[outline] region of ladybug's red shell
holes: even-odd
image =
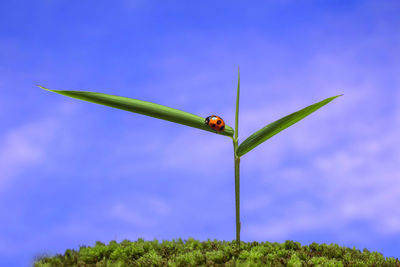
[[[205,124],[209,125],[211,128],[217,131],[223,131],[225,127],[225,124],[221,117],[215,115],[211,115],[205,119]]]

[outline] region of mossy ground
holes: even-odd
[[[284,243],[256,242],[246,243],[241,241],[240,254],[234,241],[230,242],[224,241],[210,240],[202,242],[190,238],[184,242],[182,239],[158,242],[159,240],[147,241],[140,238],[134,242],[125,240],[120,243],[112,241],[107,245],[97,241],[94,247],[83,246],[76,250],[67,249],[63,255],[47,256],[38,257],[34,263],[34,267],[63,266],[111,266],[220,266],[290,266],[294,267],[313,266],[394,266],[400,267],[400,260],[393,258],[386,258],[378,252],[369,252],[366,248],[362,252],[354,248],[341,247],[336,244],[320,244],[314,243],[303,246],[298,242],[288,241]]]

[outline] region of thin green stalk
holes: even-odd
[[[240,215],[240,167],[239,169],[240,163],[240,157],[235,157],[235,196],[236,216],[236,241],[239,249],[240,251],[240,232],[241,228]],[[235,150],[237,147],[237,140],[234,144]]]
[[[236,219],[236,241],[239,249],[240,251],[240,230],[241,226],[240,219],[240,167],[240,157],[237,156],[238,140],[238,123],[239,103],[240,81],[240,69],[238,69],[238,79],[237,96],[236,105],[235,128],[235,138],[232,137],[234,148],[234,156],[235,178],[235,197]]]

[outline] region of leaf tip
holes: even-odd
[[[52,90],[39,85],[35,85],[38,87],[45,90],[50,91],[54,91]]]
[[[342,94],[335,96],[335,98],[339,98],[337,97],[344,95]]]
[[[331,97],[331,101],[332,100],[344,95],[345,94],[341,94]]]

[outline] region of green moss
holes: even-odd
[[[83,246],[76,250],[67,249],[64,254],[52,256],[43,256],[38,258],[34,265],[38,267],[59,266],[115,267],[126,266],[232,266],[284,266],[299,267],[308,266],[312,267],[325,266],[337,267],[358,266],[381,266],[385,267],[400,266],[400,261],[395,258],[386,258],[378,252],[371,252],[365,249],[361,252],[355,248],[340,247],[336,244],[321,244],[313,243],[302,247],[299,242],[294,242],[289,240],[283,243],[257,242],[246,243],[241,241],[241,248],[239,252],[235,239],[231,242],[212,240],[201,242],[192,238],[184,241],[179,238],[178,240],[157,242],[159,240],[147,241],[140,239],[134,242],[127,240],[121,242],[111,241],[108,245],[98,242],[92,247]]]
[[[171,266],[196,266],[200,265],[205,264],[206,260],[206,257],[199,251],[193,251],[191,252],[185,253],[177,256],[173,259],[171,260],[170,265]]]

